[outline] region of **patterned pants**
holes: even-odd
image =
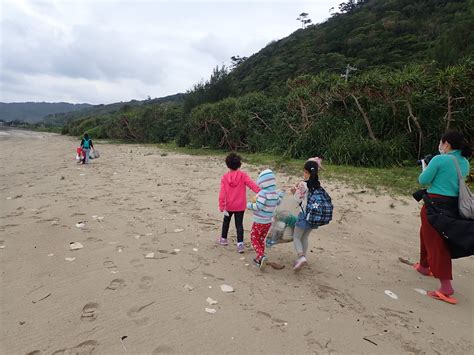
[[[266,224],[262,224],[254,222],[252,226],[250,234],[252,246],[257,254],[257,260],[260,260],[264,256],[265,248],[265,239],[271,226],[271,223]]]

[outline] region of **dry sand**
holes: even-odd
[[[270,259],[287,266],[282,271],[269,268],[262,273],[252,265],[253,252],[249,244],[250,212],[245,217],[247,250],[243,256],[237,253],[234,244],[224,248],[215,244],[221,225],[221,214],[216,210],[220,176],[227,171],[221,158],[167,154],[150,146],[97,144],[102,156],[88,165],[77,165],[74,160],[76,140],[58,135],[4,130],[0,135],[0,218],[1,314],[0,353],[5,354],[68,354],[247,353],[412,353],[465,354],[473,352],[473,258],[454,261],[454,285],[459,304],[455,306],[431,299],[413,289],[431,290],[438,286],[435,279],[419,275],[408,266],[398,261],[399,257],[418,258],[419,205],[413,200],[352,190],[340,183],[324,183],[336,203],[335,218],[331,224],[313,233],[310,238],[309,266],[296,274],[290,268],[295,256],[291,243],[276,246],[268,251]],[[260,167],[244,165],[243,169],[256,179]],[[281,186],[298,178],[277,174]],[[81,242],[83,249],[70,251],[70,242]],[[231,285],[236,292],[222,293],[221,284]],[[393,291],[399,299],[387,297],[385,290]],[[209,297],[219,302],[211,306],[205,300]],[[75,223],[85,221],[85,228],[77,228]],[[154,253],[154,259],[145,259],[147,253]],[[205,308],[214,308],[216,313],[206,313]]]

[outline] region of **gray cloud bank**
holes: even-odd
[[[302,11],[309,12],[313,22],[319,22],[328,17],[328,9],[336,5],[337,1],[292,2],[288,1],[216,1],[212,2],[196,1],[53,1],[6,0],[2,3],[0,22],[1,37],[0,42],[0,101],[7,102],[32,101],[56,101],[102,103],[163,96],[185,91],[204,78],[208,77],[216,65],[228,64],[232,55],[249,56],[273,40],[287,36],[299,27],[296,17]]]

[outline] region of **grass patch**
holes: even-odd
[[[394,195],[410,196],[415,191],[419,188],[418,177],[421,170],[417,167],[368,168],[350,166],[323,164],[324,170],[319,174],[322,180],[340,181],[352,187],[372,189],[375,192],[387,192]],[[302,175],[302,169],[306,160],[289,159],[285,159],[278,155],[262,153],[239,153],[242,157],[245,163],[260,166],[270,167],[278,171],[298,176]],[[167,150],[184,154],[204,156],[208,155],[224,157],[229,153],[221,150],[176,147],[175,143],[157,144],[160,149]]]

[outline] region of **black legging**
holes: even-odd
[[[224,216],[222,228],[222,232],[221,237],[227,240],[228,232],[232,215],[234,215],[235,226],[237,231],[237,239],[238,243],[243,242],[243,233],[244,235],[243,223],[244,211],[232,212],[228,211],[229,216]]]

